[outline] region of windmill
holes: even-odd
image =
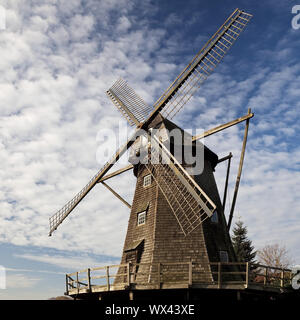
[[[171,120],[191,98],[196,91],[215,69],[253,16],[237,8],[154,104],[152,108],[148,106],[123,79],[119,79],[106,93],[131,126],[137,127],[133,136],[113,154],[111,158],[76,196],[50,218],[50,236],[54,232],[86,195],[100,182],[107,187],[124,203],[131,208],[131,212],[121,262],[141,263],[167,261],[188,261],[193,260],[199,263],[199,278],[208,281],[213,277],[209,264],[210,261],[235,261],[224,213],[225,198],[221,203],[213,172],[217,164],[225,160],[230,160],[231,156],[219,160],[216,154],[202,144],[199,140],[204,137],[246,120],[248,124],[253,114],[249,111],[248,115],[208,131],[199,136],[189,136]],[[137,180],[135,193],[132,205],[128,203],[105,183],[105,180],[133,168]],[[202,150],[204,155],[201,159],[203,170],[197,173],[194,167],[187,163],[187,158],[179,162],[174,149],[181,151],[184,147]],[[131,150],[129,160],[131,164],[124,168],[110,174],[108,172],[118,160],[129,149]],[[170,142],[169,132],[175,129],[183,135],[180,143]],[[141,277],[146,277],[150,283],[153,270],[144,271],[141,266]],[[171,148],[166,147],[168,142]],[[117,276],[115,283],[119,281]]]

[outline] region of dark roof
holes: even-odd
[[[135,250],[141,245],[143,244],[144,240],[145,239],[141,239],[141,240],[132,241],[132,243],[124,248],[124,252]]]
[[[210,161],[213,169],[215,168],[218,162],[218,158],[217,154],[216,154],[201,142],[200,141],[196,141],[195,143],[200,144],[204,146],[204,156],[206,160]],[[163,119],[163,121],[165,125],[166,128],[170,131],[174,129],[178,129],[184,132],[184,130],[176,125],[176,124],[167,119]]]

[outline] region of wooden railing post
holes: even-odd
[[[76,283],[77,293],[79,293],[79,285],[80,287],[79,283],[79,279],[78,272],[76,272]]]
[[[283,287],[284,285],[284,269],[282,269],[281,272],[280,287]]]
[[[293,275],[291,271],[289,271],[289,279],[288,284],[291,285],[292,283],[292,281]]]
[[[66,275],[66,295],[69,295],[69,278],[67,274]]]
[[[109,266],[106,266],[106,277],[107,287],[107,291],[110,291],[110,285],[109,270]]]
[[[220,290],[221,286],[221,262],[218,262],[218,287]]]
[[[128,285],[129,287],[131,283],[130,274],[130,270],[131,264],[132,263],[128,262],[127,267],[127,277]]]
[[[265,267],[265,272],[264,281],[264,285],[266,285],[268,276],[268,267]]]
[[[193,270],[193,263],[192,259],[189,263],[189,275],[188,282],[189,286],[192,286],[193,282],[192,276]]]
[[[250,274],[249,270],[250,272],[249,267],[249,262],[246,262],[246,287],[248,287],[249,283],[249,272]]]
[[[90,268],[88,268],[87,271],[87,275],[88,285],[88,289],[90,293],[91,290],[91,279],[90,272]]]

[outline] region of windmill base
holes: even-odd
[[[128,288],[124,290],[120,290],[103,292],[90,292],[69,294],[72,298],[82,300],[100,300],[106,303],[126,303],[132,301],[139,303],[166,303],[170,304],[179,303],[186,303],[201,304],[208,303],[212,301],[227,302],[243,301],[244,302],[259,302],[282,301],[300,298],[300,294],[290,289],[280,290],[276,290],[273,288],[265,288],[256,286],[252,288],[238,287],[234,287],[225,289],[211,288],[197,288],[193,287],[189,288],[173,289],[140,289],[140,290]]]

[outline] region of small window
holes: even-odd
[[[218,215],[217,210],[215,210],[211,217],[211,222],[216,223],[218,223]]]
[[[138,226],[141,225],[145,224],[146,220],[146,211],[144,211],[139,213],[138,214],[137,224]]]
[[[228,255],[227,251],[221,251],[219,252],[220,256],[220,262],[227,262],[229,261],[228,256]]]
[[[146,187],[150,186],[152,181],[151,180],[151,174],[144,176],[143,185],[145,187]]]

